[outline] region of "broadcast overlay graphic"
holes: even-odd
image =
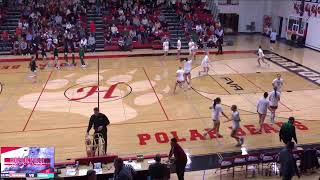
[[[7,178],[5,177],[11,178],[15,177],[20,178],[30,177],[31,178],[54,178],[54,147],[1,147],[1,178]]]

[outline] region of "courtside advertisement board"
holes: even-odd
[[[1,150],[1,178],[12,178],[14,177],[19,178],[23,178],[27,177],[32,178],[54,178],[54,147],[1,147],[0,152]]]

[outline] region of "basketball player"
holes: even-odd
[[[164,56],[166,57],[168,55],[169,47],[169,42],[167,38],[163,43]]]
[[[267,98],[268,98],[268,94],[269,93],[265,92],[262,98],[260,98],[257,104],[257,112],[259,116],[259,123],[260,127],[258,131],[258,133],[261,133],[262,131],[262,126],[265,120],[265,118],[267,114],[267,110],[270,109],[269,106],[269,102]]]
[[[223,136],[219,134],[220,124],[220,114],[222,114],[226,119],[230,121],[230,120],[227,116],[223,111],[222,107],[221,106],[221,100],[218,96],[215,100],[214,98],[213,105],[208,108],[213,110],[212,113],[212,118],[214,125],[214,127],[205,133],[204,132],[204,136],[205,136],[210,132],[214,130],[216,130],[216,133],[218,137],[222,137]]]
[[[33,56],[32,55],[29,65],[29,67],[32,73],[30,76],[31,77],[35,77],[36,75],[36,71],[37,67],[36,62],[36,58]]]
[[[274,44],[276,43],[277,35],[276,31],[274,29],[270,34],[270,49],[273,50],[274,50],[273,45]]]
[[[270,101],[269,105],[270,105],[271,116],[270,118],[271,124],[272,126],[275,120],[275,111],[276,111],[278,107],[278,103],[280,100],[280,96],[281,94],[278,90],[277,92],[277,88],[273,88],[275,89],[273,91],[269,93],[269,103]]]
[[[178,37],[177,44],[177,59],[181,58],[180,57],[181,49],[182,44],[181,46],[181,39],[182,38]]]
[[[277,74],[276,80],[275,78],[272,82],[272,84],[273,88],[277,88],[277,91],[281,92],[281,89],[283,85],[283,78],[281,78],[281,74]]]
[[[192,39],[191,38],[188,44],[189,50],[189,56],[190,56],[194,59],[195,52],[196,48],[195,46],[196,46]]]
[[[45,61],[45,65],[46,63],[45,67],[46,69],[49,65],[49,62],[47,57],[46,50],[44,46],[45,45],[41,45],[41,51],[42,61]]]
[[[68,48],[68,44],[66,41],[64,44],[64,59],[67,66],[69,66],[70,65],[68,61],[68,55],[69,51]]]
[[[203,68],[202,72],[200,69],[199,74],[200,77],[201,75],[201,73],[206,73],[204,74],[208,75],[209,69],[209,56],[208,58],[209,53],[207,50],[206,54],[203,59],[201,63],[201,67]]]
[[[191,84],[191,74],[192,64],[193,60],[192,62],[192,57],[189,57],[189,58],[185,60],[184,65],[184,78],[188,85],[189,87]]]
[[[80,61],[81,65],[81,68],[85,68],[87,65],[85,62],[84,57],[85,53],[84,50],[85,52],[84,47],[80,47],[79,52]]]
[[[174,93],[173,91],[174,95],[176,90],[177,85],[179,85],[180,88],[184,89],[184,82],[185,84],[184,75],[184,69],[183,71],[182,67],[178,67],[180,68],[176,71],[176,81],[174,89]]]
[[[54,53],[54,58],[57,70],[58,69],[59,71],[60,67],[60,64],[58,58],[58,53],[59,53],[58,49],[58,45],[55,45],[54,48],[53,55]]]
[[[260,67],[261,65],[260,60],[264,63],[269,66],[269,64],[267,62],[266,63],[264,58],[265,56],[261,47],[262,46],[259,46],[258,53],[258,60],[257,60]]]
[[[231,108],[232,113],[231,118],[231,120],[224,121],[227,122],[232,121],[232,128],[231,135],[229,135],[237,141],[236,147],[237,146],[241,146],[243,144],[244,140],[242,137],[239,137],[236,135],[237,131],[240,127],[240,120],[241,122],[240,118],[238,110],[237,112],[237,107],[236,105],[232,105]]]

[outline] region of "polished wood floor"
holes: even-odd
[[[235,46],[225,47],[225,51],[235,51],[220,56],[210,55],[212,67],[208,76],[198,76],[198,71],[203,55],[198,55],[193,63],[192,78],[192,89],[185,91],[178,88],[174,96],[173,91],[176,69],[182,64],[173,56],[166,57],[160,56],[123,57],[100,59],[100,110],[109,117],[111,124],[108,128],[108,152],[122,156],[141,154],[168,153],[169,147],[169,138],[178,137],[187,153],[192,155],[241,150],[235,146],[234,140],[229,137],[231,123],[221,123],[221,133],[224,138],[216,138],[213,133],[206,139],[202,137],[205,129],[212,127],[211,113],[208,108],[215,97],[221,97],[224,111],[230,116],[230,106],[234,104],[238,105],[242,121],[241,132],[245,139],[245,146],[248,150],[257,148],[283,145],[279,142],[278,133],[280,123],[271,126],[267,124],[262,134],[256,134],[255,130],[258,126],[258,117],[256,113],[256,102],[262,95],[264,91],[271,91],[271,83],[277,73],[282,74],[285,82],[282,93],[280,107],[277,112],[276,122],[284,122],[290,116],[294,116],[298,120],[297,129],[299,144],[319,142],[320,118],[320,91],[319,86],[269,61],[271,67],[258,67],[255,53],[241,51],[256,50],[260,44],[268,50],[268,40],[260,36],[235,36]],[[56,161],[60,162],[72,158],[86,156],[84,141],[87,124],[93,108],[97,105],[98,94],[96,88],[98,79],[96,59],[90,59],[88,69],[63,67],[60,71],[50,68],[38,71],[37,79],[31,78],[27,62],[0,62],[0,81],[2,85],[2,92],[0,96],[0,146],[54,146],[56,151]],[[309,49],[297,49],[289,50],[285,44],[277,44],[274,51],[279,54],[316,71],[320,71],[319,53]],[[154,53],[160,51],[138,50],[132,53]],[[109,52],[107,53],[98,53],[95,55],[117,54],[121,52]],[[235,91],[235,86],[242,88]],[[13,59],[17,57],[3,57]],[[265,123],[269,123],[268,117]]]

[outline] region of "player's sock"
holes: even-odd
[[[271,114],[270,118],[271,124],[274,124],[275,118],[275,112],[271,112]]]

